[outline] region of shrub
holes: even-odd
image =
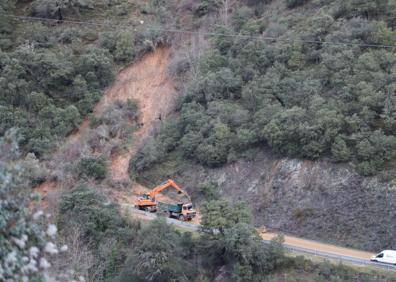
[[[149,137],[138,150],[135,155],[131,158],[128,170],[131,177],[134,178],[136,177],[137,173],[143,170],[160,161],[165,155],[164,148],[160,144],[156,143],[153,138]]]
[[[86,242],[92,241],[97,244],[105,237],[109,237],[116,233],[118,236],[127,231],[128,225],[125,219],[119,215],[117,206],[111,203],[103,196],[99,194],[85,184],[82,183],[77,185],[71,190],[63,195],[61,201],[59,209],[60,212],[58,222],[59,222],[60,230],[66,231],[68,227],[75,225],[79,226],[82,230]]]
[[[67,28],[60,33],[58,37],[58,41],[65,44],[70,44],[80,39],[81,34],[79,30],[75,28]]]
[[[220,197],[218,189],[218,185],[215,183],[206,183],[208,184],[203,184],[199,186],[200,191],[203,195],[205,199],[209,201],[212,200],[218,200]]]
[[[182,239],[186,243],[181,234],[173,229],[173,227],[166,224],[165,220],[156,220],[143,227],[139,234],[139,239],[134,248],[131,250],[123,269],[120,273],[117,281],[131,281],[131,277],[135,281],[193,281],[197,271],[190,262],[188,258],[184,258],[184,248],[181,247]],[[186,248],[191,247],[187,244]]]
[[[114,279],[120,272],[125,260],[131,242],[136,239],[137,234],[141,227],[140,222],[131,222],[119,213],[118,207],[114,204],[109,202],[107,198],[85,184],[81,183],[62,195],[58,216],[58,225],[60,229],[61,239],[70,241],[70,249],[75,255],[62,260],[62,265],[66,261],[76,257],[83,260],[80,262],[71,261],[70,263],[76,265],[76,270],[80,273],[86,273],[86,279],[90,281],[106,281]]]
[[[105,159],[102,157],[98,158],[94,157],[85,157],[80,160],[80,161],[77,166],[77,171],[81,177],[82,176],[91,177],[97,180],[102,180],[106,177],[107,173],[107,167]]]
[[[309,1],[307,0],[286,0],[286,6],[289,8],[294,8],[298,6],[304,5],[304,4]]]
[[[134,41],[132,33],[126,31],[118,34],[116,43],[115,48],[114,56],[117,61],[122,62],[126,62],[131,60],[135,57]]]
[[[92,48],[88,53],[81,56],[77,68],[77,73],[83,76],[87,82],[93,82],[94,79],[98,83],[100,87],[106,86],[107,84],[111,82],[114,76],[112,69],[112,59],[110,54],[106,51],[102,49],[98,48]]]
[[[351,152],[346,143],[342,138],[338,137],[337,137],[334,142],[331,149],[333,157],[334,157],[336,161],[340,161],[342,162],[347,161],[349,160],[351,156]]]
[[[233,206],[225,200],[220,201],[210,201],[204,204],[202,208],[202,234],[200,238],[200,250],[205,259],[205,264],[212,266],[227,266],[233,269],[232,274],[237,281],[243,281],[248,278],[254,281],[266,274],[280,267],[284,262],[284,252],[281,239],[277,239],[267,246],[263,246],[262,240],[257,234],[255,230],[249,225],[250,221],[249,211],[246,205],[242,203],[237,203]]]
[[[166,132],[156,139],[160,144],[162,140],[177,140],[164,151],[180,150],[185,158],[189,158],[208,166],[219,166],[235,160],[248,148],[268,145],[274,150],[286,155],[312,159],[331,157],[337,162],[353,161],[364,174],[372,174],[382,169],[395,159],[393,143],[395,139],[392,94],[395,89],[391,78],[394,72],[396,61],[390,51],[359,47],[355,49],[335,44],[270,44],[254,38],[239,38],[232,35],[236,32],[260,35],[264,29],[264,23],[247,8],[243,6],[233,14],[233,26],[219,26],[216,31],[225,35],[212,38],[212,49],[199,58],[199,70],[187,89],[180,108],[180,121],[177,135],[174,130],[165,138]],[[317,0],[314,4],[323,6],[322,12],[317,16],[301,20],[297,28],[294,21],[288,22],[289,26],[284,25],[281,33],[272,34],[270,25],[265,31],[266,36],[281,37],[289,28],[297,33],[295,38],[341,42],[357,41],[361,43],[388,44],[392,31],[385,23],[370,19],[373,12],[366,19],[354,17],[340,20],[329,15],[332,8],[345,2],[348,7],[361,6],[351,0],[326,3]],[[287,1],[290,8],[309,2],[304,0]],[[382,13],[386,2],[369,4]],[[301,32],[301,26],[307,27]]]

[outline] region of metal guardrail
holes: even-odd
[[[342,255],[336,253],[319,251],[318,250],[299,247],[287,244],[283,244],[284,248],[290,252],[296,253],[300,253],[312,255],[319,257],[324,258],[335,260],[342,262],[347,262],[365,266],[369,266],[381,268],[391,270],[396,270],[396,265],[386,264],[375,262],[370,261],[369,258],[367,260],[355,257]],[[175,225],[192,231],[197,231],[201,229],[201,225],[187,222],[180,221],[176,219],[170,218],[166,218],[166,222],[171,225]],[[129,207],[131,212],[140,214],[153,219],[157,218],[156,214],[143,211],[132,208],[128,205],[124,205]],[[263,243],[268,244],[270,243],[270,240],[263,240]]]

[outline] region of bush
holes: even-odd
[[[351,152],[348,147],[346,143],[342,138],[338,137],[337,137],[334,142],[331,149],[333,157],[334,157],[336,161],[344,162],[349,160],[351,156]]]
[[[248,8],[242,6],[233,13],[233,26],[219,26],[216,31],[225,35],[213,37],[211,50],[199,58],[199,70],[187,89],[180,108],[180,118],[177,130],[156,136],[156,142],[163,140],[172,140],[172,146],[166,146],[165,154],[179,149],[185,157],[207,166],[216,167],[236,160],[248,149],[269,145],[273,150],[289,156],[311,159],[331,158],[336,162],[351,162],[358,164],[363,174],[374,174],[396,159],[393,153],[395,133],[392,113],[395,104],[389,94],[395,91],[393,80],[396,60],[389,50],[380,50],[356,46],[355,50],[345,46],[330,44],[283,44],[268,44],[254,38],[239,38],[231,35],[236,33],[261,35],[265,27],[263,21]],[[341,20],[330,16],[331,9],[343,2],[350,8],[361,6],[352,1],[334,1],[325,5],[323,1],[315,3],[323,7],[322,12],[314,17],[303,17],[297,26],[291,21],[282,28],[282,33],[272,34],[271,25],[265,31],[266,36],[282,37],[288,28],[296,33],[296,37],[305,40],[347,42],[355,41],[364,44],[389,44],[392,29],[384,23],[371,19],[371,12],[369,18],[353,17]],[[385,1],[364,6],[372,6],[379,14],[384,13]],[[304,0],[286,1],[289,8],[309,2]],[[385,154],[382,146],[390,154]]]
[[[98,48],[94,48],[87,53],[80,57],[79,63],[77,67],[77,72],[83,76],[87,82],[91,82],[94,80],[96,80],[100,87],[105,86],[113,80],[114,74],[112,70],[112,59],[110,54],[106,51]]]
[[[149,137],[138,150],[135,155],[131,158],[128,170],[131,177],[134,178],[136,177],[137,173],[143,170],[160,161],[165,155],[164,149],[161,145],[156,143],[154,139]]]
[[[67,28],[60,33],[58,37],[58,41],[65,44],[70,44],[77,41],[80,41],[81,34],[80,30],[73,28]]]
[[[214,200],[218,200],[220,197],[218,189],[218,185],[215,183],[206,183],[208,184],[204,184],[200,185],[199,189],[200,191],[203,195],[206,201]]]
[[[271,242],[268,246],[264,246],[261,239],[253,228],[249,225],[250,219],[248,208],[244,203],[237,203],[232,206],[226,201],[209,201],[202,206],[202,229],[203,233],[200,238],[200,250],[205,259],[205,264],[212,267],[219,266],[227,266],[233,269],[232,274],[234,279],[238,281],[245,281],[246,279],[259,280],[266,274],[280,267],[284,262],[285,258],[281,240],[279,238]]]
[[[86,279],[90,281],[107,281],[115,278],[120,271],[126,259],[126,254],[131,242],[136,239],[138,233],[141,227],[140,222],[131,222],[119,213],[119,208],[114,204],[109,202],[105,196],[99,194],[93,188],[81,183],[62,195],[58,216],[58,224],[62,238],[70,241],[70,247],[77,257],[84,260],[80,262],[70,262],[77,265],[76,270],[83,273],[87,273]],[[76,245],[76,249],[72,249],[76,243],[76,239],[80,243]],[[64,258],[61,263],[66,263]],[[81,246],[87,247],[82,249]]]
[[[126,223],[125,219],[120,216],[116,205],[109,203],[107,199],[90,188],[85,184],[79,184],[67,193],[65,193],[62,197],[59,209],[59,226],[61,230],[66,230],[75,224],[81,228],[86,242],[92,241],[98,243],[106,236],[110,237],[113,234],[121,234],[128,228],[128,224]]]
[[[86,157],[82,158],[77,166],[77,171],[80,176],[92,177],[93,178],[97,180],[102,180],[106,178],[107,172],[107,165],[105,159],[102,157],[98,158],[94,157]]]
[[[303,5],[309,1],[307,0],[286,0],[286,6],[289,8],[295,8],[295,7]]]
[[[130,32],[126,31],[125,32],[119,33],[117,37],[117,40],[115,45],[115,49],[114,56],[117,61],[122,62],[126,62],[132,60],[136,54],[135,55],[134,42],[133,36]]]
[[[167,225],[164,220],[155,220],[143,228],[139,233],[139,239],[135,246],[131,251],[125,264],[116,281],[131,281],[131,277],[133,281],[194,281],[197,271],[190,262],[191,258],[185,257],[184,248],[189,249],[191,242],[182,247],[182,242],[186,243],[181,233],[174,230],[172,226]]]

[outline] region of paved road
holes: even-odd
[[[290,240],[290,242],[286,241],[283,245],[288,251],[299,254],[307,254],[330,259],[342,262],[347,262],[359,265],[367,266],[371,266],[380,268],[396,270],[396,266],[392,265],[378,263],[370,261],[368,256],[367,259],[358,256],[365,253],[355,250],[356,256],[346,255],[340,252],[347,249],[334,246],[334,252],[329,249],[325,251],[312,248],[303,247],[299,246],[298,241],[294,240]],[[173,225],[181,227],[191,231],[197,231],[202,227],[198,224],[194,224],[187,222],[185,222],[170,218],[166,218],[167,223]],[[143,219],[153,219],[157,217],[156,214],[146,212],[138,210],[128,205],[127,208],[130,212]],[[268,244],[270,240],[267,235],[263,240],[263,244]],[[297,237],[296,239],[303,241],[308,241]]]

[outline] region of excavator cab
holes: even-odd
[[[137,209],[146,211],[155,212],[157,209],[155,201],[151,198],[149,194],[143,194],[141,195],[140,195],[135,204],[135,206]]]

